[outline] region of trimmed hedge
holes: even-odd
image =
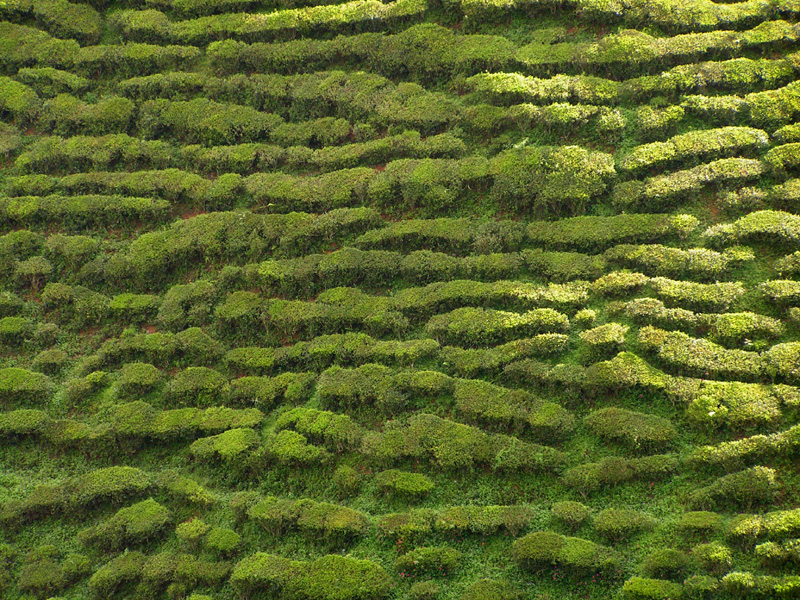
[[[620,560],[616,552],[612,549],[581,538],[569,537],[548,531],[536,531],[516,540],[511,548],[513,556],[523,569],[535,571],[549,569],[554,566],[578,573],[595,572],[599,571],[606,572],[612,571],[617,568]]]
[[[620,483],[647,478],[651,480],[660,479],[671,475],[679,470],[680,462],[676,455],[664,454],[630,459],[615,457],[607,457],[596,463],[586,463],[566,470],[563,474],[561,480],[568,487],[575,489],[584,495],[605,487],[616,485]]]
[[[660,297],[669,303],[691,309],[713,312],[727,312],[733,303],[744,294],[745,288],[741,282],[728,282],[709,284],[673,280],[662,277],[651,278],[650,283]]]
[[[566,350],[569,342],[569,336],[562,334],[541,334],[533,337],[513,341],[488,349],[466,349],[449,346],[442,347],[439,355],[444,369],[455,371],[458,375],[470,378],[480,373],[493,374],[501,370],[506,365],[520,359],[528,358],[532,356],[548,356],[562,353]]]
[[[307,499],[291,500],[269,496],[251,507],[247,512],[247,516],[276,536],[284,535],[288,530],[297,528],[315,537],[340,543],[351,542],[365,534],[369,523],[366,515],[358,511],[342,506]]]
[[[455,549],[443,546],[422,546],[411,550],[397,558],[395,562],[395,568],[401,572],[401,576],[408,573],[412,576],[440,576],[445,577],[458,567],[462,557],[462,553]]]
[[[240,459],[259,445],[261,437],[255,430],[247,428],[234,428],[213,436],[201,438],[193,442],[189,449],[190,454],[200,460],[213,461],[218,459],[226,463]]]
[[[541,333],[566,331],[569,327],[569,320],[565,315],[553,309],[547,308],[535,309],[522,314],[490,309],[465,307],[432,317],[425,326],[426,333],[441,343],[475,347],[488,346]]]
[[[597,533],[607,538],[618,542],[631,537],[636,534],[644,530],[651,529],[654,524],[654,520],[647,514],[636,510],[609,508],[598,513],[593,519],[592,525]]]
[[[697,228],[699,222],[695,217],[687,215],[643,214],[623,214],[610,217],[599,217],[593,216],[577,217],[555,221],[534,221],[528,225],[526,233],[529,241],[549,247],[571,249],[577,247],[583,249],[602,249],[618,243],[640,243],[675,237],[684,238]]]
[[[415,499],[425,496],[434,488],[434,484],[432,480],[423,474],[406,472],[395,469],[391,469],[378,473],[374,479],[378,487],[385,493]]]
[[[299,342],[294,345],[276,348],[239,348],[229,351],[226,355],[226,361],[231,369],[243,372],[264,374],[271,373],[294,366],[301,366],[317,370],[325,368],[333,363],[345,365],[375,362],[404,365],[432,357],[437,353],[439,346],[434,340],[382,341],[361,333],[346,333],[321,336],[306,342]]]
[[[731,378],[745,380],[758,380],[765,374],[767,366],[762,356],[758,353],[726,348],[701,338],[693,338],[681,332],[669,332],[648,326],[639,330],[638,342],[642,347],[652,352],[663,363],[679,370],[680,374],[684,374],[719,379]]]
[[[573,215],[585,213],[592,198],[604,192],[608,184],[616,174],[612,157],[605,153],[592,151],[576,146],[565,146],[551,147],[535,146],[503,151],[492,159],[489,170],[494,182],[491,192],[501,204],[519,210],[529,208],[534,215]]]
[[[17,367],[0,368],[0,393],[6,405],[11,404],[19,405],[42,404],[48,399],[53,391],[53,385],[51,380],[48,376]]]
[[[223,355],[223,348],[221,344],[204,333],[198,327],[192,327],[176,334],[159,332],[150,334],[146,333],[106,340],[95,354],[87,358],[85,366],[92,370],[105,366],[136,361],[149,362],[162,367],[188,363],[213,364]]]
[[[504,388],[484,381],[465,379],[456,379],[453,394],[456,409],[470,419],[506,430],[511,426],[517,429],[530,428],[539,437],[545,440],[564,437],[570,433],[574,427],[574,416],[558,404],[540,399],[529,392]]]
[[[347,449],[354,449],[359,447],[363,433],[362,428],[348,416],[327,411],[323,411],[304,407],[298,407],[289,410],[279,415],[275,423],[275,430],[292,429],[304,435],[314,443],[325,444],[333,450],[341,452]]]
[[[706,248],[694,248],[686,250],[655,244],[649,245],[619,245],[609,249],[603,255],[609,263],[631,268],[640,269],[657,276],[668,276],[680,278],[681,276],[698,277],[705,279],[717,279],[731,267],[736,267],[755,258],[751,250],[741,247],[729,248],[720,253]]]
[[[4,72],[14,73],[21,67],[52,67],[61,68],[71,66],[75,58],[81,50],[77,41],[56,39],[41,30],[26,26],[3,22],[0,25],[0,66]]]
[[[635,600],[674,600],[683,596],[684,589],[682,585],[665,580],[637,577],[633,577],[623,583],[623,594],[626,599]]]
[[[201,17],[174,22],[170,22],[165,14],[155,10],[124,10],[112,14],[109,20],[111,25],[126,39],[137,41],[167,42],[171,41],[200,45],[222,39],[241,39],[245,41],[259,41],[320,31],[334,31],[363,27],[367,24],[420,18],[427,8],[426,2],[416,0],[399,0],[386,4],[377,4],[367,0],[354,0],[343,4],[330,6],[312,6],[258,14],[236,13]]]
[[[488,434],[474,427],[460,424],[428,414],[418,413],[411,416],[406,422],[388,420],[382,432],[367,432],[363,439],[361,452],[372,460],[383,463],[404,458],[427,459],[443,470],[471,468],[481,463],[497,471],[551,470],[559,467],[562,461],[561,453],[551,448],[521,441],[514,437],[496,434]]]
[[[770,141],[769,135],[762,130],[748,127],[725,127],[713,129],[693,131],[675,136],[663,142],[656,142],[635,147],[617,160],[617,168],[626,172],[642,171],[677,163],[685,163],[688,159],[713,158],[761,149],[769,145]]]
[[[316,375],[312,373],[284,373],[274,377],[241,377],[230,382],[226,391],[226,400],[231,403],[238,404],[252,404],[266,408],[274,406],[282,401],[296,404],[308,398],[316,380]],[[230,351],[227,356],[229,356],[235,351]]]
[[[243,264],[261,259],[266,251],[277,247],[279,255],[297,255],[373,228],[382,223],[373,209],[360,208],[335,210],[318,216],[302,213],[261,215],[245,212],[226,212],[202,214],[195,217],[174,222],[165,230],[143,234],[133,240],[127,250],[114,256],[104,267],[105,277],[113,282],[124,282],[126,286],[131,286],[149,289],[170,280],[190,266],[205,262]]]
[[[95,546],[107,552],[145,543],[157,538],[171,520],[171,515],[169,510],[151,498],[120,510],[111,517],[96,526],[79,531],[78,538],[84,545]]]
[[[677,431],[670,420],[654,415],[613,407],[608,407],[591,412],[583,421],[596,434],[602,437],[620,441],[635,448],[646,447],[663,447],[669,444],[677,436]]]
[[[265,553],[257,553],[238,562],[231,573],[230,582],[236,593],[246,596],[261,592],[272,593],[286,599],[299,597],[316,598],[320,600],[365,600],[380,599],[387,595],[393,580],[382,567],[371,561],[333,555],[328,555],[312,561],[294,561]]]
[[[154,198],[94,195],[64,196],[59,195],[40,196],[0,197],[0,215],[7,223],[22,226],[42,227],[54,224],[58,224],[67,229],[76,231],[106,226],[130,227],[137,221],[148,222],[160,222],[166,217],[170,206],[168,201]]]
[[[373,229],[356,238],[354,245],[361,248],[405,251],[422,249],[461,255],[467,255],[473,252],[480,254],[515,251],[519,250],[524,236],[524,228],[521,224],[510,221],[484,221],[462,218],[439,218],[435,219],[405,219],[390,223],[379,229]]]
[[[708,186],[741,185],[745,182],[756,180],[767,173],[768,168],[765,162],[754,159],[736,157],[734,158],[725,158],[702,164],[696,167],[648,178],[643,181],[628,181],[615,186],[612,193],[612,202],[620,209],[630,209],[661,208],[675,202],[688,199],[703,191]]]
[[[714,482],[707,486],[696,488],[689,494],[688,500],[692,507],[710,509],[717,507],[731,506],[738,509],[749,509],[755,506],[769,505],[773,500],[779,485],[776,477],[776,473],[773,469],[761,466],[757,466],[718,478]]]
[[[695,448],[686,459],[688,463],[697,467],[702,467],[708,465],[723,465],[727,470],[757,460],[780,456],[791,455],[800,443],[798,436],[800,432],[800,426],[795,425],[786,430],[775,433],[755,435],[730,442],[722,442],[713,446],[702,446]]]
[[[592,43],[533,43],[519,48],[514,56],[523,64],[564,69],[570,67],[579,67],[594,72],[612,69],[616,75],[640,71],[649,67],[656,67],[683,62],[693,62],[711,53],[715,56],[738,53],[742,48],[781,45],[786,41],[798,39],[798,34],[791,24],[785,21],[767,21],[747,31],[712,31],[705,33],[692,33],[668,37],[654,37],[642,31],[626,28],[617,33],[604,36],[601,41]]]
[[[97,469],[86,474],[65,480],[55,485],[39,485],[22,500],[13,500],[5,503],[0,510],[0,518],[7,523],[39,519],[47,515],[86,509],[98,504],[106,502],[117,503],[130,497],[140,495],[152,488],[152,480],[148,474],[136,468],[119,466]]]

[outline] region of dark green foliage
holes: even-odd
[[[178,406],[184,405],[195,406],[210,406],[219,404],[226,381],[225,377],[217,371],[204,367],[189,367],[174,376],[167,384],[165,391],[166,398],[171,403]]]
[[[683,596],[682,585],[659,579],[650,579],[638,577],[633,577],[625,582],[623,588],[624,598],[634,600],[674,600]]]
[[[611,508],[602,511],[595,516],[593,520],[593,527],[599,534],[613,541],[619,541],[630,537],[643,530],[651,528],[654,523],[653,519],[648,515],[639,511],[624,509],[615,509]]]
[[[161,372],[151,364],[135,362],[126,364],[122,367],[119,377],[116,382],[116,387],[118,395],[122,398],[133,399],[146,394],[153,390],[155,386],[159,384],[162,378]]]
[[[395,563],[395,567],[398,571],[417,575],[446,576],[459,565],[462,554],[457,550],[447,547],[418,547],[398,557]]]
[[[461,597],[461,600],[517,600],[523,593],[507,580],[499,579],[494,580],[488,579],[481,579],[470,585]]]
[[[522,314],[479,308],[462,308],[433,317],[426,326],[426,332],[440,342],[470,347],[491,345],[508,341],[515,338],[526,337],[540,333],[565,331],[569,326],[566,316],[552,309],[537,309]]]
[[[15,367],[0,369],[0,392],[6,404],[35,404],[44,402],[52,392],[52,384],[50,378],[42,374]]]
[[[3,505],[0,517],[6,522],[22,519],[35,519],[54,513],[62,513],[70,510],[85,509],[102,502],[110,502],[117,503],[129,497],[142,494],[150,488],[152,484],[149,475],[134,467],[109,467],[96,470],[74,478],[65,480],[58,484],[37,486],[23,501],[12,501]]]
[[[426,459],[445,470],[470,468],[479,464],[485,464],[498,471],[536,470],[556,468],[562,461],[560,453],[551,448],[521,441],[517,438],[503,435],[489,435],[474,427],[460,424],[425,413],[412,415],[405,424],[399,421],[388,421],[382,432],[370,432],[363,437],[362,452],[373,460],[385,462],[404,457]]]
[[[257,553],[242,560],[235,566],[231,575],[231,584],[238,593],[248,595],[256,592],[279,593],[281,598],[305,597],[323,600],[369,600],[383,598],[390,589],[391,579],[384,569],[374,562],[335,555],[328,555],[313,561],[293,561],[277,556],[264,553]]]
[[[157,537],[167,525],[171,518],[170,512],[151,498],[126,508],[121,509],[112,517],[96,526],[84,530],[79,533],[79,539],[83,544],[98,547],[106,551],[116,550],[148,542]]]
[[[602,437],[617,440],[636,448],[643,447],[655,447],[662,448],[673,440],[678,433],[669,420],[658,416],[613,407],[609,407],[592,412],[583,420],[594,433]]]
[[[581,526],[590,516],[589,509],[584,505],[578,502],[570,501],[562,501],[554,504],[551,509],[551,514],[557,521],[561,522],[571,529],[575,529]]]
[[[686,572],[690,565],[689,557],[684,553],[678,550],[668,548],[653,552],[647,556],[641,566],[642,571],[649,576],[661,579],[682,580]]]
[[[578,573],[587,573],[612,570],[618,565],[619,557],[612,549],[581,538],[567,537],[548,531],[538,531],[517,539],[512,546],[512,553],[514,558],[524,569],[535,571],[551,568],[557,566]]]
[[[377,474],[375,480],[380,489],[389,494],[415,499],[425,496],[434,488],[434,484],[432,480],[423,474],[406,472],[395,469],[390,469]]]
[[[720,477],[707,486],[697,488],[690,493],[689,500],[692,506],[699,508],[710,508],[730,506],[746,509],[756,506],[769,505],[778,489],[775,470],[760,466]]]
[[[294,500],[281,499],[271,496],[259,502],[248,510],[247,515],[269,531],[273,535],[280,535],[291,528],[298,528],[317,538],[343,543],[351,541],[366,534],[368,522],[365,514],[346,507],[333,504],[316,502],[310,499]]]
[[[303,401],[308,397],[316,379],[316,375],[312,373],[284,373],[275,377],[241,377],[230,382],[227,391],[227,399],[235,405],[250,404],[266,408],[273,406],[283,400],[295,404]]]

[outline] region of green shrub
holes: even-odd
[[[48,98],[63,93],[79,94],[88,90],[91,86],[90,81],[70,72],[48,67],[37,67],[35,68],[22,68],[17,72],[16,79],[33,89],[39,96]]]
[[[462,553],[452,548],[446,547],[418,547],[398,557],[395,562],[395,568],[402,573],[420,576],[446,576],[457,568],[461,560]]]
[[[440,593],[440,586],[433,581],[420,581],[413,584],[412,585],[409,591],[409,597],[413,600],[432,600]]]
[[[41,101],[35,92],[25,84],[15,81],[7,77],[0,77],[0,116],[9,117],[16,123],[20,125],[25,125],[35,120],[41,108]]]
[[[440,343],[448,343],[469,346],[485,346],[505,342],[515,338],[526,337],[545,332],[559,332],[567,330],[569,326],[568,317],[554,310],[546,308],[532,310],[522,314],[489,309],[465,307],[430,318],[425,331],[432,337],[437,338]]]
[[[316,598],[323,600],[367,600],[383,598],[388,592],[391,585],[391,578],[382,567],[373,562],[335,555],[328,555],[313,561],[293,561],[264,553],[257,553],[242,560],[234,567],[230,580],[232,587],[240,594],[248,594],[261,591],[273,592],[288,596]]]
[[[151,498],[120,510],[110,518],[96,526],[81,531],[78,537],[83,544],[97,547],[107,551],[119,550],[127,547],[146,543],[156,538],[164,529],[171,519],[170,511]]]
[[[720,477],[709,485],[694,489],[689,496],[689,502],[694,506],[700,508],[711,508],[729,506],[747,509],[754,506],[767,505],[772,501],[778,488],[775,470],[765,467],[759,466]]]
[[[607,184],[615,175],[612,156],[599,152],[591,152],[576,146],[563,146],[551,148],[537,146],[505,151],[492,159],[489,170],[494,179],[493,193],[501,203],[516,207],[530,207],[535,214],[580,214],[584,212],[592,198],[605,190]]]
[[[674,600],[683,596],[683,587],[679,584],[659,579],[652,579],[637,577],[633,577],[625,582],[623,586],[623,594],[626,599],[637,600]]]
[[[721,575],[729,571],[733,563],[733,554],[728,547],[718,542],[712,542],[695,546],[692,550],[692,554],[705,570],[716,575]]]
[[[767,542],[757,545],[754,550],[756,555],[765,566],[777,566],[789,563],[797,563],[800,559],[800,543],[796,537],[779,543],[773,542]]]
[[[168,383],[165,389],[165,395],[168,401],[177,405],[202,406],[211,406],[219,403],[226,381],[225,377],[217,371],[204,367],[188,367],[173,377]]]
[[[701,338],[693,338],[681,332],[669,332],[648,326],[639,330],[639,344],[645,349],[652,351],[662,362],[679,370],[684,374],[718,378],[731,378],[749,380],[760,379],[766,370],[768,364],[760,354],[748,351],[727,349],[714,343]]]
[[[111,560],[95,571],[89,581],[89,593],[95,598],[107,598],[121,590],[123,586],[127,586],[138,580],[141,574],[146,558],[141,552],[126,552]]]
[[[593,357],[603,357],[609,354],[616,354],[625,343],[624,335],[629,331],[629,326],[616,323],[609,323],[587,330],[579,332],[579,338],[590,348],[590,352]]]
[[[384,492],[414,499],[425,496],[430,493],[434,486],[433,480],[422,474],[405,472],[395,469],[390,469],[377,474],[375,478],[376,483],[380,489]]]
[[[550,568],[554,566],[563,568],[569,571],[580,573],[614,570],[620,561],[617,555],[612,549],[581,538],[568,537],[547,531],[538,531],[517,539],[512,546],[512,553],[515,560],[526,570],[541,570]]]
[[[459,600],[517,600],[521,597],[522,592],[507,580],[499,579],[495,580],[485,579],[481,579],[471,584],[461,596]]]
[[[316,381],[316,375],[312,373],[284,373],[275,377],[241,377],[230,382],[227,392],[228,400],[234,404],[254,404],[259,407],[268,408],[276,405],[284,401],[295,404],[307,399]],[[229,361],[236,349],[228,353]]]
[[[327,459],[328,453],[322,448],[313,445],[308,442],[306,437],[294,431],[288,430],[282,430],[275,437],[269,445],[269,453],[280,463],[291,465],[306,465],[318,463]]]
[[[631,537],[640,531],[652,528],[654,521],[649,515],[638,511],[626,509],[616,509],[610,508],[602,511],[595,516],[593,520],[593,527],[599,534],[611,540],[620,541]]]
[[[7,404],[40,404],[46,401],[54,389],[50,378],[42,374],[15,367],[0,369],[0,393]]]
[[[555,519],[564,524],[571,529],[576,529],[582,525],[590,516],[589,509],[584,505],[578,502],[572,501],[561,501],[553,504],[551,510],[551,514]]]
[[[25,303],[19,296],[9,291],[0,292],[0,317],[16,316],[23,310]]]
[[[677,524],[677,529],[685,536],[690,538],[710,535],[722,528],[722,517],[716,513],[705,511],[695,511],[682,513]]]
[[[5,71],[15,71],[21,67],[43,66],[60,67],[67,67],[71,66],[80,49],[78,42],[74,40],[62,40],[53,38],[44,32],[36,28],[4,22],[0,28],[0,37],[3,41],[2,52],[2,64]]]
[[[695,387],[688,387],[675,393],[678,398],[690,402],[686,413],[688,418],[698,424],[715,426],[719,423],[727,423],[734,427],[771,423],[781,417],[781,399],[764,385],[736,382],[722,382],[702,381]]]
[[[224,527],[213,527],[206,537],[205,544],[206,548],[216,554],[225,557],[234,554],[239,548],[241,544],[241,536],[231,529]]]
[[[676,429],[668,419],[645,413],[641,413],[613,407],[609,407],[593,411],[583,420],[593,432],[602,437],[621,441],[635,448],[642,447],[662,447],[669,444],[677,434]]]
[[[353,496],[357,494],[362,482],[362,478],[360,474],[355,468],[345,465],[339,465],[333,473],[332,481],[336,494],[340,499],[344,499]]]
[[[147,363],[136,362],[124,364],[120,371],[120,375],[115,384],[118,395],[122,398],[132,399],[145,395],[153,390],[160,382],[162,378],[161,372],[157,368],[152,365]]]
[[[685,553],[675,549],[667,548],[650,553],[645,559],[641,566],[642,571],[649,576],[661,579],[678,580],[683,580],[684,576],[690,565],[689,557]]]
[[[435,530],[458,536],[468,533],[473,533],[483,535],[489,535],[501,530],[507,531],[511,535],[516,536],[534,520],[534,512],[528,507],[519,505],[495,506],[452,506],[445,509],[437,516],[433,526]]]
[[[29,319],[23,317],[13,316],[0,318],[0,342],[12,346],[16,346],[22,344],[29,337],[33,330],[33,322]]]
[[[533,470],[552,469],[561,463],[562,457],[560,453],[551,448],[521,441],[517,438],[500,435],[489,435],[476,428],[456,423],[428,414],[418,414],[410,417],[406,424],[396,421],[389,421],[382,432],[372,432],[365,434],[362,444],[362,452],[368,457],[377,461],[397,460],[403,457],[426,459],[433,462],[442,469],[470,468],[477,464],[486,464],[499,471]]]
[[[206,523],[202,520],[198,518],[192,518],[192,519],[181,523],[176,527],[175,532],[177,537],[191,548],[197,549],[202,541],[211,529],[211,526]]]
[[[275,431],[291,428],[305,436],[315,443],[323,443],[333,450],[340,451],[350,448],[356,448],[360,443],[362,435],[362,429],[349,416],[326,411],[322,411],[303,407],[297,407],[279,415],[275,423]]]
[[[201,460],[211,460],[219,458],[223,461],[228,462],[241,458],[260,443],[260,435],[252,429],[246,428],[233,428],[213,436],[201,438],[192,443],[190,447],[190,454]]]
[[[547,439],[560,438],[569,433],[574,427],[574,417],[566,409],[555,403],[542,400],[527,392],[520,390],[512,390],[481,381],[461,379],[456,379],[453,395],[456,409],[468,418],[507,430],[509,425],[519,429],[532,429],[540,438]]]

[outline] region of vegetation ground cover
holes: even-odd
[[[5,599],[340,600],[700,600],[800,598],[800,215],[800,5],[793,1],[583,0],[8,0],[0,3],[0,597]]]

